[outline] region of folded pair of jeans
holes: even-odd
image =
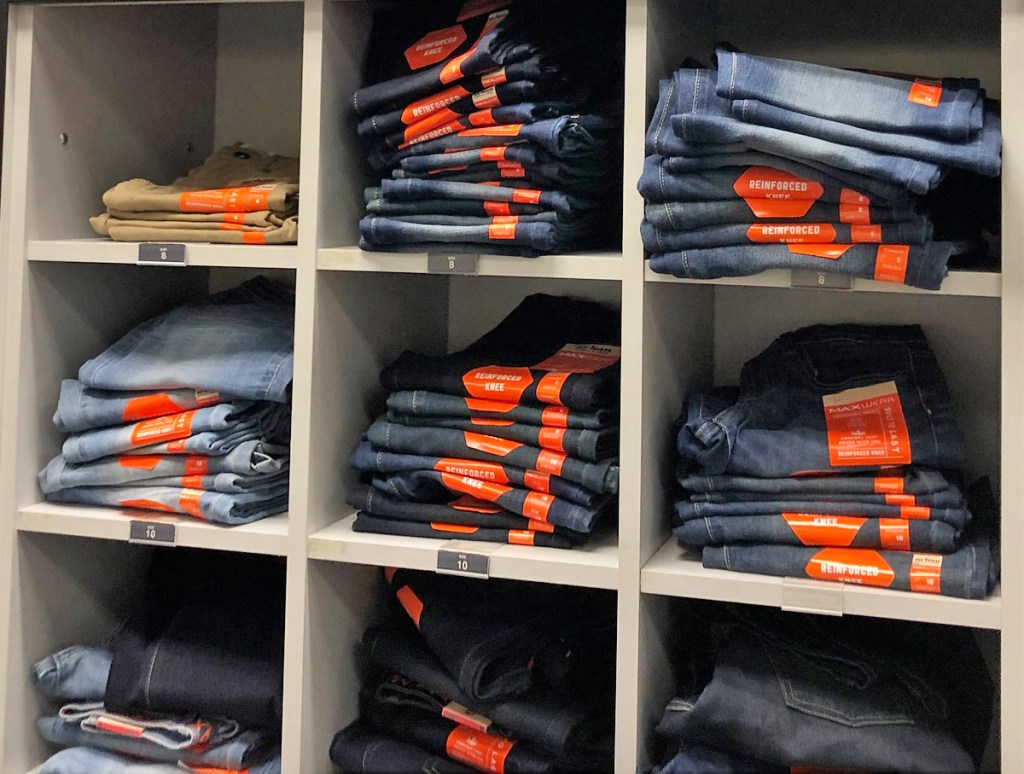
[[[411,222],[396,218],[369,216],[360,220],[359,227],[362,238],[371,244],[383,247],[412,243],[436,242],[480,245],[485,252],[491,243],[502,245],[515,245],[538,251],[556,251],[569,249],[573,243],[572,234],[564,234],[559,227],[551,223],[518,222],[517,216],[511,216],[507,221],[482,225],[471,225],[431,224]]]
[[[141,761],[137,758],[84,746],[67,748],[54,754],[43,763],[39,770],[40,774],[181,774],[182,769],[176,765],[165,763],[150,763]],[[266,760],[242,769],[222,769],[217,774],[281,774],[281,755],[277,754]]]
[[[329,753],[330,760],[345,774],[402,774],[415,771],[427,771],[437,774],[471,774],[476,770],[451,760],[446,754],[438,755],[392,734],[382,731],[363,720],[358,720],[337,732],[332,740]]]
[[[708,503],[723,504],[773,502],[783,501],[789,503],[816,503],[823,502],[917,507],[962,509],[966,506],[962,494],[957,487],[925,495],[874,493],[867,494],[834,493],[804,497],[789,494],[785,495],[735,491],[691,493],[687,499],[696,504]]]
[[[408,521],[390,518],[381,518],[361,510],[352,524],[353,531],[380,534],[447,540],[465,540],[505,544],[569,549],[581,544],[578,537],[568,538],[567,533],[543,532],[532,529],[510,529],[438,522]]]
[[[395,180],[381,180],[380,195],[387,199],[397,201],[411,201],[449,198],[514,203],[536,204],[566,216],[591,209],[594,205],[591,200],[582,196],[555,189],[542,190],[519,185],[512,181],[504,181],[499,186],[479,183],[464,183],[417,179]],[[377,191],[373,188],[367,196],[368,201],[379,197]]]
[[[680,231],[722,225],[742,224],[747,225],[777,222],[823,223],[838,223],[865,226],[913,221],[917,217],[911,204],[894,207],[845,203],[789,202],[766,199],[645,203],[645,221],[655,228],[664,231]]]
[[[394,392],[388,395],[387,402],[388,409],[403,415],[421,417],[447,417],[469,419],[498,419],[540,426],[595,430],[617,426],[618,419],[615,410],[602,408],[592,412],[579,411],[564,407],[552,406],[539,407],[491,400],[461,397],[423,390]]]
[[[677,446],[683,458],[698,461],[705,473],[777,478],[813,472],[857,473],[906,464],[956,471],[963,467],[963,444],[953,417],[952,401],[945,378],[920,326],[878,326],[842,324],[813,326],[785,334],[743,367],[738,395],[690,395],[687,400]]]
[[[293,367],[294,295],[260,277],[199,302],[180,307],[152,318],[135,328],[98,356],[86,362],[79,371],[79,381],[87,388],[122,391],[179,389],[202,389],[233,396],[238,399],[265,400],[282,403],[288,401]]]
[[[906,505],[881,503],[863,503],[830,500],[827,496],[814,500],[784,501],[742,501],[722,503],[711,503],[688,500],[678,501],[675,508],[676,525],[693,519],[716,518],[727,518],[744,516],[778,515],[788,513],[808,513],[839,516],[844,515],[871,518],[883,518],[910,521],[943,522],[958,531],[966,528],[972,518],[970,512],[962,501],[953,507],[910,506]]]
[[[62,380],[57,409],[53,418],[55,428],[66,433],[75,433],[195,410],[231,400],[213,391],[194,389],[139,391],[129,391],[125,392],[87,388],[77,379]]]
[[[399,165],[399,169],[412,173],[428,173],[432,171],[482,163],[515,163],[525,165],[543,164],[555,161],[556,157],[535,143],[519,141],[509,144],[498,144],[482,148],[463,150],[454,150],[447,153],[413,156],[403,159]]]
[[[937,469],[910,466],[883,469],[873,473],[835,473],[827,475],[771,478],[739,475],[713,475],[706,472],[692,473],[683,469],[676,475],[682,487],[691,492],[715,494],[734,493],[740,500],[747,493],[772,496],[772,499],[808,499],[820,496],[827,497],[845,493],[856,495],[882,494],[897,495],[930,495],[950,491],[959,492],[958,482]]]

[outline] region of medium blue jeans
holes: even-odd
[[[191,389],[125,392],[89,389],[75,379],[62,380],[57,410],[53,418],[54,425],[64,433],[74,433],[188,411],[208,407],[229,399],[214,392]]]
[[[913,207],[908,204],[893,208],[839,203],[785,202],[786,208],[780,208],[775,201],[750,199],[729,201],[646,203],[644,219],[654,227],[666,231],[688,230],[716,225],[745,224],[780,221],[787,222],[840,223],[861,225],[888,224],[907,221],[916,217]]]
[[[109,390],[143,390],[187,388],[209,390],[246,399],[286,402],[289,396],[293,367],[294,297],[259,276],[235,288],[157,316],[139,325],[98,356],[86,362],[79,371],[79,380],[87,387]]]
[[[429,417],[451,417],[508,420],[525,424],[595,430],[619,425],[616,412],[605,408],[587,412],[556,406],[542,407],[468,398],[421,390],[392,392],[388,395],[387,406],[389,410],[410,416]]]
[[[525,164],[536,164],[549,163],[555,160],[555,156],[534,143],[521,141],[514,144],[502,145],[443,153],[407,157],[401,161],[400,168],[409,172],[429,172],[435,170],[486,162],[511,162]]]
[[[806,269],[886,282],[893,282],[927,290],[938,290],[948,272],[947,262],[958,248],[955,242],[931,242],[923,245],[877,245],[873,244],[823,245],[748,244],[735,246],[688,250],[652,255],[649,264],[652,271],[683,278],[704,279],[754,275],[769,269]]]
[[[446,222],[445,217],[482,217],[509,216],[514,215],[535,217],[548,215],[558,218],[559,214],[537,205],[462,199],[424,199],[412,201],[396,201],[379,197],[368,200],[366,204],[367,213],[377,215],[402,218],[427,215],[436,216],[436,222]]]
[[[451,198],[513,203],[537,204],[563,215],[570,215],[580,210],[590,209],[593,205],[588,199],[555,190],[538,190],[509,185],[490,185],[413,179],[409,180],[381,180],[381,192],[386,199],[400,201],[413,201],[426,199]]]
[[[518,222],[476,226],[414,223],[396,219],[372,216],[361,218],[359,225],[362,237],[373,244],[381,246],[419,242],[461,243],[484,244],[492,241],[502,245],[517,245],[541,251],[548,251],[567,248],[572,242],[572,234],[561,234],[560,230],[571,231],[571,228],[560,229],[555,224]]]
[[[868,475],[838,475],[771,478],[725,475],[692,474],[684,473],[679,478],[680,485],[688,491],[713,493],[726,492],[741,494],[746,493],[757,493],[767,495],[788,495],[774,499],[804,499],[821,495],[823,499],[838,494],[894,494],[925,495],[953,491],[960,497],[959,487],[938,470],[917,467],[899,468]]]
[[[41,659],[33,664],[30,671],[30,678],[37,689],[46,697],[59,702],[74,701],[102,701],[112,660],[110,651],[103,647],[71,646]]]
[[[641,234],[646,251],[655,254],[676,251],[758,244],[786,243],[803,244],[829,244],[874,243],[922,245],[929,241],[932,235],[932,225],[925,217],[911,221],[882,225],[862,226],[838,223],[796,223],[792,222],[720,225],[684,230],[659,230],[646,220],[641,223]]]
[[[785,334],[742,368],[739,400],[711,395],[689,395],[677,444],[683,458],[693,458],[709,473],[776,478],[809,472],[860,472],[904,463],[957,471],[963,464],[962,439],[954,421],[951,397],[942,372],[920,326],[868,326],[846,324],[813,326]]]
[[[719,96],[728,99],[755,99],[793,111],[879,131],[941,137],[958,143],[965,140],[982,128],[982,93],[974,79],[943,79],[941,86],[800,62],[753,55],[719,49],[716,53],[719,74],[716,88]]]

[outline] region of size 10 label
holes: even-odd
[[[439,549],[437,560],[437,572],[445,574],[452,574],[486,578],[489,574],[489,555]]]
[[[476,275],[477,271],[478,254],[466,254],[428,253],[427,268],[429,273],[460,274]]]
[[[132,520],[130,523],[129,542],[149,543],[174,545],[176,541],[176,525],[167,523]]]
[[[186,266],[185,244],[166,243],[140,243],[137,264],[151,266],[178,266],[182,267]]]

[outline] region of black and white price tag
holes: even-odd
[[[476,275],[479,255],[467,253],[427,253],[427,270],[431,273]]]
[[[137,520],[130,521],[129,542],[164,545],[174,545],[176,541],[176,525],[159,522],[153,522]]]
[[[436,571],[441,574],[449,574],[480,578],[489,578],[489,564],[490,554],[499,548],[499,544],[477,543],[469,541],[449,541],[441,546],[438,550]]]
[[[173,266],[182,267],[186,266],[185,245],[176,243],[140,243],[137,264],[147,266]]]
[[[849,275],[811,270],[791,270],[791,287],[800,288],[852,289],[852,279]]]

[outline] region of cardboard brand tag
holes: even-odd
[[[834,548],[825,548],[815,554],[806,566],[805,571],[808,577],[820,580],[836,581],[887,588],[894,582],[895,575],[891,567],[877,551],[862,549]]]
[[[904,284],[909,261],[909,255],[910,247],[906,245],[879,245],[876,255],[875,269],[873,278],[878,281]]]
[[[592,373],[610,366],[618,362],[621,356],[621,348],[617,346],[594,344],[566,344],[554,354],[532,367],[537,370],[566,372],[573,373]]]
[[[910,586],[912,592],[941,594],[941,572],[943,557],[938,554],[914,554],[911,564],[910,575]]]
[[[485,716],[470,710],[463,705],[456,702],[450,702],[442,708],[442,717],[456,722],[463,726],[485,733],[487,732],[492,724],[491,720]]]
[[[502,68],[483,75],[480,80],[483,87],[490,87],[506,83],[508,81],[506,70],[503,66]]]
[[[496,92],[496,88],[491,86],[473,95],[472,100],[474,106],[481,110],[501,106],[501,101]]]
[[[895,382],[890,381],[865,387],[851,389],[822,397],[828,439],[830,463],[835,467],[868,465],[907,464],[911,462],[910,438]]]

